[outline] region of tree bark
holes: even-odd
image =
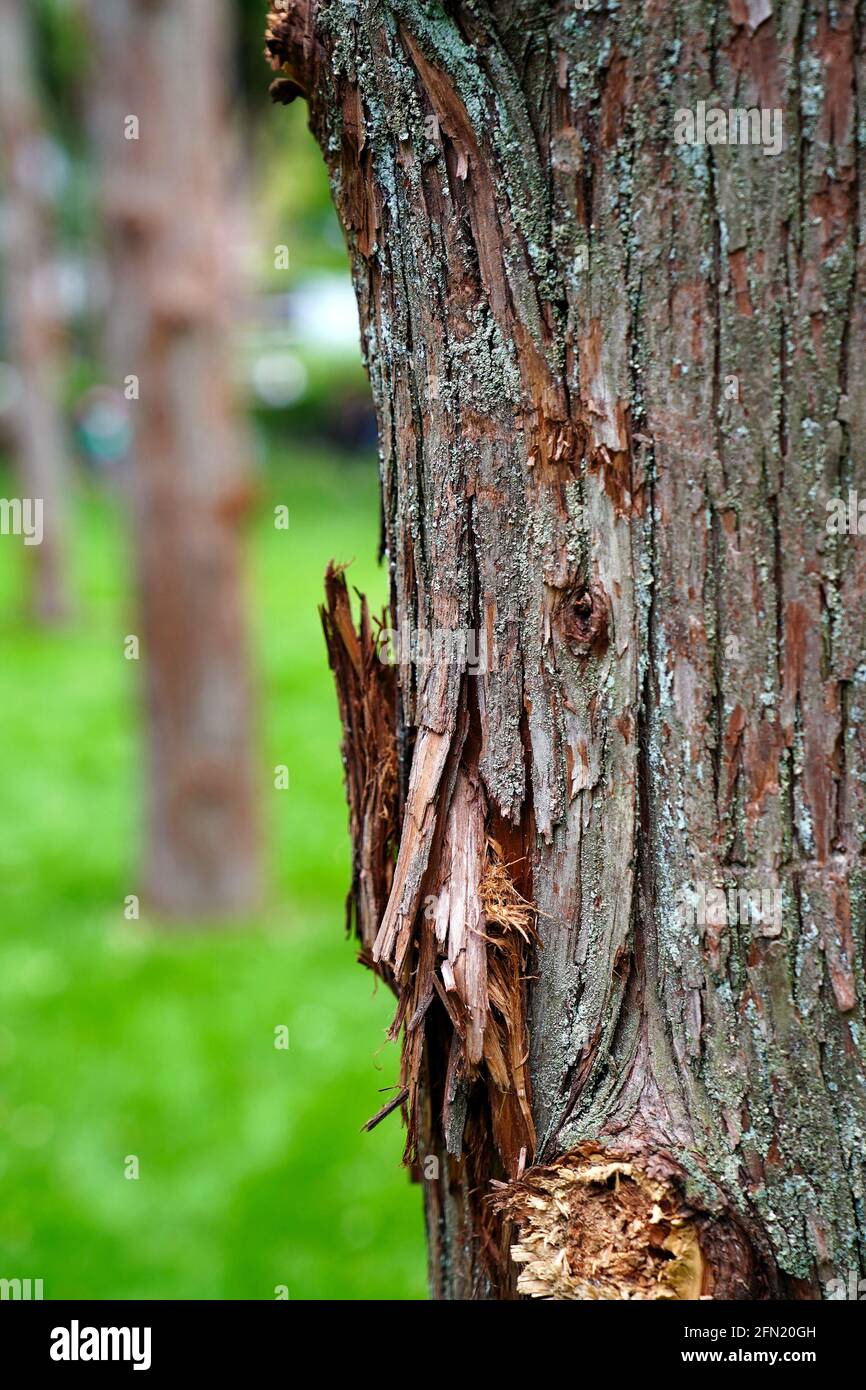
[[[144,888],[148,901],[166,914],[193,917],[241,912],[256,902],[259,885],[252,708],[240,556],[240,526],[252,496],[244,437],[232,400],[225,354],[232,296],[231,265],[232,236],[226,192],[225,6],[214,0],[91,0],[93,29],[100,61],[93,82],[93,125],[102,168],[102,193],[113,282],[109,335],[117,384],[131,396],[134,430],[131,500],[138,578],[140,648],[147,700],[149,809]]]
[[[45,185],[46,141],[37,98],[32,37],[24,0],[0,0],[0,177],[2,181],[4,220],[2,258],[10,357],[19,375],[20,394],[15,403],[13,422],[19,477],[24,496],[42,503],[42,538],[27,551],[31,568],[29,607],[35,619],[50,624],[67,618],[69,607],[65,554],[67,519],[68,465],[60,400],[64,331],[49,279],[54,248],[52,234],[53,215]]]
[[[276,100],[306,96],[348,240],[381,439],[383,535],[395,632],[474,633],[486,642],[487,667],[438,653],[396,665],[393,692],[377,670],[375,631],[353,632],[342,577],[329,574],[325,624],[343,712],[355,869],[354,908],[363,954],[397,990],[409,1156],[423,1174],[434,1295],[506,1299],[518,1292],[552,1297],[817,1297],[864,1264],[864,626],[865,540],[828,533],[828,502],[865,485],[863,34],[855,5],[753,1],[588,7],[524,0],[437,4],[406,0],[274,0],[268,33]],[[785,148],[676,142],[676,120],[706,105],[781,111]],[[383,772],[382,730],[390,731],[395,784]]]

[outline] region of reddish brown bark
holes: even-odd
[[[447,657],[399,666],[393,717],[398,770],[397,860],[381,877],[360,933],[398,991],[410,1154],[439,1161],[438,1178],[425,1181],[433,1290],[440,1296],[510,1297],[516,1284],[507,1228],[484,1202],[494,1180],[513,1184],[497,1209],[521,1221],[520,1182],[581,1182],[586,1154],[637,1167],[636,1191],[661,1182],[672,1212],[684,1201],[699,1246],[701,1292],[714,1297],[817,1296],[864,1261],[864,748],[862,725],[866,542],[828,529],[832,499],[866,485],[866,379],[858,346],[864,334],[863,39],[853,4],[588,7],[520,0],[484,5],[275,0],[268,39],[280,100],[306,95],[352,255],[365,355],[379,415],[384,526],[394,628],[483,634],[497,655],[487,670]],[[512,1058],[499,1078],[486,1046],[502,1015],[490,992],[491,945],[484,890],[490,843],[500,844],[516,892],[536,909],[504,1014],[525,1019],[532,1128],[522,1124],[520,1069]],[[699,103],[756,112],[758,147],[697,136]],[[562,1246],[570,1280],[585,1287],[580,1241]],[[347,724],[347,760],[358,760],[357,730]],[[594,1190],[589,1208],[606,1221],[607,1197]],[[356,855],[366,819],[353,801]]]

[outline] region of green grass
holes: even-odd
[[[290,1298],[423,1298],[425,1282],[420,1196],[400,1166],[402,1139],[397,1115],[367,1136],[359,1127],[383,1102],[378,1090],[397,1080],[397,1049],[383,1042],[392,1000],[358,965],[342,931],[348,852],[336,706],[316,610],[326,559],[359,557],[350,577],[378,598],[385,580],[375,563],[377,508],[374,465],[310,455],[272,462],[262,506],[250,534],[249,596],[257,641],[262,802],[268,838],[268,898],[255,920],[232,928],[169,930],[154,922],[124,920],[123,899],[135,890],[142,804],[136,664],[123,660],[123,636],[135,630],[127,572],[129,549],[117,508],[103,497],[85,494],[75,504],[78,617],[65,633],[38,633],[20,618],[22,549],[14,538],[0,537],[0,884],[0,1277],[43,1278],[45,1298],[273,1298],[276,1285],[288,1285]],[[273,766],[290,766],[290,790],[273,790]],[[272,507],[290,506],[290,531],[274,529]],[[289,1050],[274,1048],[274,1029],[289,1027]],[[123,1177],[128,1155],[139,1160],[139,1180]]]

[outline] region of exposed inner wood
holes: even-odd
[[[616,1299],[698,1299],[704,1293],[707,1272],[693,1213],[683,1204],[670,1184],[652,1178],[634,1163],[618,1160],[603,1152],[584,1156],[572,1155],[559,1164],[533,1170],[499,1198],[499,1206],[519,1227],[511,1258],[521,1267],[517,1289],[530,1297],[579,1300]]]

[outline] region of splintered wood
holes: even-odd
[[[403,1036],[399,1098],[405,1102],[408,1162],[418,1156],[419,1118],[428,1025],[440,1036],[444,1024],[450,1037],[440,1127],[448,1153],[461,1157],[468,1113],[481,1102],[486,1106],[486,1122],[505,1172],[515,1177],[535,1148],[528,1066],[526,999],[527,956],[537,943],[534,906],[515,886],[499,842],[488,833],[489,808],[472,755],[467,711],[455,733],[418,730],[403,813],[399,806],[393,669],[382,663],[365,599],[361,598],[360,630],[355,630],[344,573],[330,565],[322,617],[344,730],[343,754],[353,849],[353,879],[346,920],[354,921],[363,960],[392,985],[399,1001],[389,1036]],[[376,1122],[396,1107],[393,1101],[374,1118]]]
[[[554,1165],[529,1170],[518,1182],[502,1186],[492,1200],[496,1209],[517,1224],[519,1233],[511,1252],[513,1261],[521,1267],[517,1291],[534,1298],[564,1300],[687,1300],[701,1297],[704,1265],[694,1217],[668,1182],[653,1178],[636,1164],[607,1154],[579,1150]]]
[[[361,948],[361,960],[373,966],[372,949],[392,883],[394,852],[397,839],[397,768],[393,669],[378,660],[376,642],[366,600],[361,596],[360,629],[355,629],[348,590],[342,570],[330,564],[325,577],[326,603],[320,609],[330,665],[334,673],[343,731],[343,757],[353,853],[352,885],[347,898],[347,930],[351,931],[353,917]]]

